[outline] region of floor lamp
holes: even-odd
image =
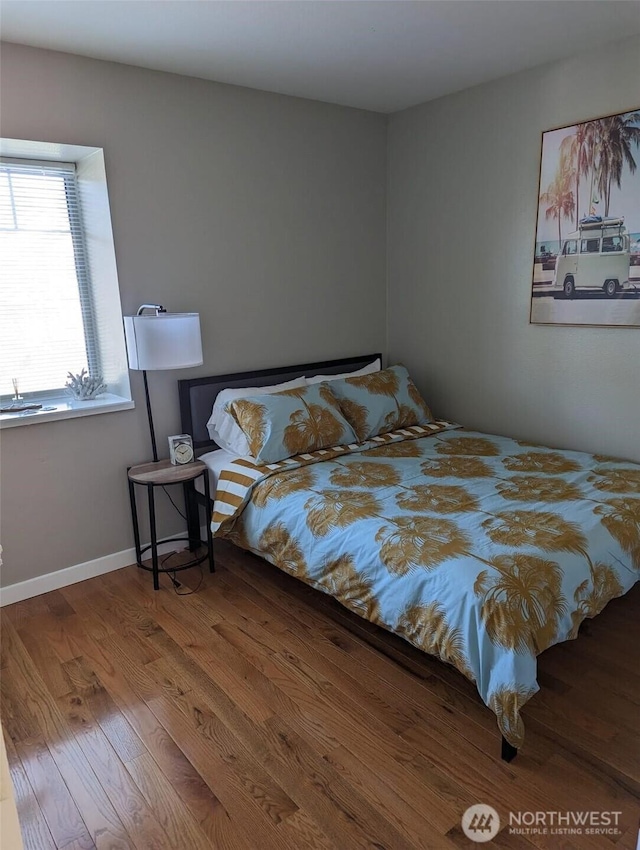
[[[134,370],[141,370],[143,374],[146,402],[154,461],[158,461],[154,427],[147,378],[147,370],[168,370],[186,368],[201,365],[203,361],[199,313],[167,313],[163,305],[145,304],[139,308],[137,315],[124,317],[124,324],[128,356],[129,367]]]

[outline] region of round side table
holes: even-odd
[[[207,552],[185,564],[169,568],[160,568],[158,562],[157,539],[154,488],[177,484],[183,484],[188,505],[193,497],[194,481],[202,476],[203,480],[206,504],[210,505],[210,490],[207,464],[198,460],[182,465],[174,465],[168,459],[133,466],[127,469],[136,555],[136,562],[139,567],[152,572],[154,589],[159,590],[159,573],[171,573],[195,566],[208,560],[211,573],[215,571],[213,552],[213,543],[210,525],[210,518],[207,518],[206,529]],[[137,512],[135,485],[144,485],[147,489],[151,543],[141,548]],[[189,529],[189,537],[176,537],[169,540],[183,541],[188,540],[192,552],[200,543],[199,530]],[[142,554],[151,548],[152,567],[142,564]]]

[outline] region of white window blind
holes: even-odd
[[[93,374],[100,373],[88,270],[74,163],[39,163],[2,160],[0,164],[0,393],[5,396],[13,393],[13,378],[17,381],[20,394],[59,393],[63,389],[68,372],[78,373],[84,368]]]

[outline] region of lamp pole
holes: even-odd
[[[154,426],[147,377],[147,371],[143,369],[143,377],[147,410],[153,455],[153,461],[157,462],[158,458]],[[157,316],[160,313],[166,313],[166,309],[162,305],[156,304],[143,304],[138,308],[137,315],[139,316],[143,314],[145,310],[153,310]]]
[[[149,391],[147,377],[147,371],[143,369],[143,375],[145,394],[149,425],[152,446],[154,463],[158,461],[156,442],[152,412],[150,401]]]

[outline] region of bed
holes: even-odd
[[[505,437],[468,431],[453,423],[429,417],[418,425],[400,426],[366,439],[329,446],[269,462],[220,453],[205,427],[216,397],[223,388],[248,386],[261,387],[305,376],[342,374],[364,366],[380,355],[368,356],[179,382],[183,432],[192,434],[196,449],[211,454],[216,496],[211,508],[214,535],[225,538],[333,597],[353,611],[451,665],[475,684],[484,703],[494,712],[502,738],[502,757],[510,762],[525,739],[521,709],[538,689],[536,656],[556,643],[576,638],[582,620],[596,616],[611,599],[625,594],[640,578],[640,465],[605,456],[546,448]],[[190,533],[195,533],[197,517],[190,517]]]

